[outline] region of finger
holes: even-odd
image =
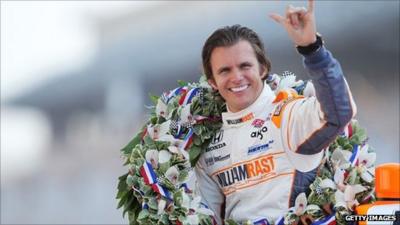
[[[296,29],[298,29],[300,24],[299,19],[299,14],[295,13],[291,14],[290,15],[290,22],[292,26]]]
[[[307,13],[307,9],[304,7],[293,7],[288,10],[288,14],[298,13],[299,14],[303,14]]]
[[[286,8],[285,15],[286,13],[286,18],[290,18],[290,14],[292,14],[294,9],[295,8],[291,5],[288,5]]]
[[[304,7],[300,7],[298,13],[299,13],[299,17],[300,19],[304,17],[304,15],[308,14],[307,13],[307,9]]]
[[[313,13],[314,9],[314,0],[309,0],[308,3],[308,12]]]
[[[271,18],[278,23],[284,25],[285,27],[286,19],[280,15],[275,13],[272,13],[269,15],[270,17]]]

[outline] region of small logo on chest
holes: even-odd
[[[261,141],[264,137],[264,132],[265,134],[268,130],[269,129],[265,126],[256,131],[251,132],[251,138],[259,138]]]

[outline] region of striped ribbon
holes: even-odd
[[[190,144],[192,143],[193,135],[193,129],[189,129],[189,131],[187,135],[185,137],[183,141],[182,147],[186,150],[188,147],[189,149]]]
[[[331,213],[333,214],[327,216],[320,220],[318,220],[312,223],[311,225],[336,225],[336,223],[335,212]]]
[[[351,156],[349,160],[351,164],[351,166],[353,166],[354,167],[357,163],[360,152],[361,147],[360,146],[355,144],[354,146],[353,144],[353,151]]]
[[[162,101],[163,100],[167,105],[169,101],[174,97],[178,95],[182,92],[187,92],[187,87],[178,87],[176,88],[171,91],[167,93],[163,93],[161,97]]]
[[[341,135],[342,136],[346,137],[347,138],[351,138],[353,134],[353,129],[351,123],[349,123],[344,129]]]
[[[189,104],[192,100],[193,97],[196,96],[200,89],[198,88],[193,88],[183,95],[182,96],[179,102],[179,105],[185,105]]]
[[[144,179],[145,184],[150,185],[155,192],[159,193],[163,196],[170,200],[171,200],[171,197],[169,191],[158,183],[157,177],[151,164],[146,161],[145,161],[143,165],[140,169],[140,173]]]

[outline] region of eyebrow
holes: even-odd
[[[229,70],[232,68],[228,66],[223,66],[217,70],[217,74],[219,74],[223,72],[224,71]],[[242,61],[239,65],[239,68],[241,68],[245,66],[252,66],[253,64],[251,62],[245,61],[243,63]]]

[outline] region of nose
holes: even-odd
[[[242,71],[241,71],[237,69],[236,69],[232,71],[231,81],[234,83],[241,83],[244,78]]]

